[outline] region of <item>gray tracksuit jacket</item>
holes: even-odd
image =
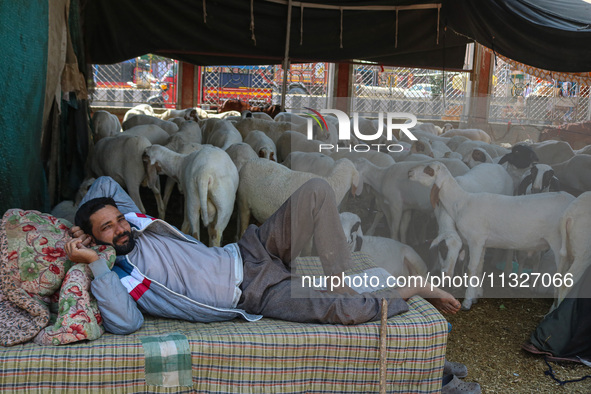
[[[236,317],[242,317],[250,321],[258,320],[263,316],[250,314],[235,308],[241,294],[239,286],[242,280],[242,261],[237,244],[211,248],[184,234],[173,226],[161,220],[131,211],[135,206],[126,194],[128,201],[118,200],[119,194],[109,189],[114,189],[113,181],[98,178],[99,186],[91,189],[83,201],[100,196],[112,196],[132,227],[136,243],[134,250],[125,256],[118,256],[113,269],[109,269],[104,258],[89,264],[95,277],[91,284],[91,289],[98,302],[105,329],[114,334],[128,334],[140,328],[143,323],[143,312],[156,316],[198,322],[208,322],[230,320]],[[109,182],[103,185],[99,182]]]

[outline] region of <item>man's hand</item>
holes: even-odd
[[[74,226],[70,229],[70,233],[73,238],[81,238],[83,242],[83,245],[87,247],[90,246],[96,246],[96,244],[92,238],[92,237],[84,233],[84,231],[78,226]]]
[[[65,246],[65,251],[67,255],[70,260],[76,263],[82,263],[89,264],[99,259],[97,252],[91,249],[86,246],[92,241],[88,235],[84,234],[83,235],[68,242]]]

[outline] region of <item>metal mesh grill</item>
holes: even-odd
[[[459,120],[463,113],[465,104],[465,93],[467,89],[468,73],[462,72],[449,72],[412,68],[385,67],[370,65],[356,65],[354,73],[354,82],[352,110],[368,116],[378,112],[403,112],[412,113],[419,118],[433,120]]]
[[[493,78],[493,91],[489,114],[489,121],[494,122],[509,122],[536,125],[544,125],[568,123],[585,121],[590,119],[590,110],[589,87],[571,83],[572,82],[546,81],[526,73],[497,58]]]
[[[219,66],[203,68],[203,103],[215,106],[220,105],[227,99],[238,99],[253,105],[280,104],[284,69],[280,66],[262,65],[260,66]],[[319,108],[324,108],[326,104],[328,78],[329,68],[327,63],[313,63],[311,64],[292,64],[288,72],[288,94],[286,98],[286,109],[299,108],[300,104],[319,107],[319,103],[325,103]]]
[[[91,103],[95,106],[115,106],[132,107],[139,104],[148,103],[155,107],[161,107],[174,108],[176,104],[176,95],[178,61],[150,54],[111,65],[92,65]]]

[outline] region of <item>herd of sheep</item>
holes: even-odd
[[[412,140],[402,134],[396,143],[405,148],[399,152],[376,151],[356,152],[350,147],[357,141],[338,141],[336,118],[326,115],[327,127],[314,127],[314,139],[307,138],[308,118],[284,111],[273,118],[263,113],[254,112],[210,114],[198,108],[168,110],[158,116],[148,104],[128,110],[121,124],[116,116],[105,111],[94,111],[92,122],[94,146],[87,162],[88,181],[82,185],[79,195],[85,191],[94,177],[109,175],[124,187],[138,207],[145,213],[140,194],[140,186],[147,186],[155,196],[158,217],[163,219],[175,184],[184,197],[184,218],[181,230],[201,240],[200,225],[207,227],[210,246],[220,246],[224,230],[238,238],[251,222],[263,222],[306,180],[321,176],[331,185],[341,206],[352,207],[357,212],[342,212],[341,219],[351,249],[365,252],[393,275],[426,274],[428,269],[453,274],[482,275],[486,248],[498,254],[509,268],[518,259],[520,267],[527,262],[535,272],[546,260],[553,262],[550,272],[571,273],[576,282],[591,261],[591,184],[591,145],[575,151],[564,141],[524,142],[510,146],[494,144],[486,132],[476,129],[455,129],[422,122],[410,130],[417,140]],[[482,288],[467,286],[462,308],[467,309],[482,295]],[[377,120],[359,119],[358,123],[362,133],[370,135],[379,130]],[[566,296],[568,289],[562,282],[554,292],[557,302]],[[429,242],[433,253],[419,255],[417,246]],[[322,144],[335,146],[330,153],[319,148]],[[236,217],[237,228],[228,229],[231,217]],[[57,206],[53,213],[68,218]],[[364,204],[348,204],[353,198]],[[166,178],[164,192],[160,183]],[[459,262],[467,261],[467,270]]]

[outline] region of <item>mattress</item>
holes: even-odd
[[[257,322],[235,321],[203,324],[156,318],[147,316],[143,327],[132,335],[105,334],[96,340],[59,346],[38,346],[32,342],[0,349],[0,391],[64,391],[114,393],[156,392],[278,393],[379,392],[380,322],[372,322],[353,326],[293,323],[265,318]],[[387,393],[437,393],[440,388],[448,332],[446,319],[430,304],[416,295],[409,300],[409,311],[388,320],[386,357],[387,375]]]

